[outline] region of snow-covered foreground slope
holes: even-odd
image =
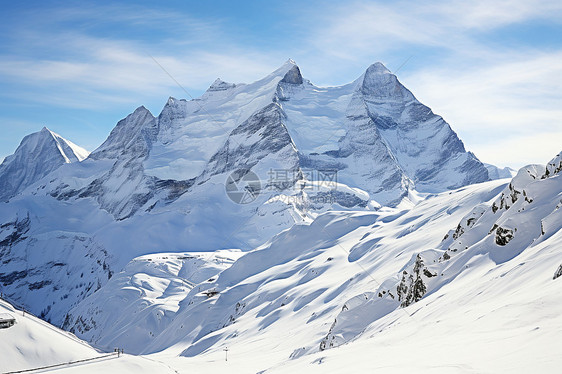
[[[142,256],[132,260],[123,271],[117,274],[100,290],[84,300],[69,312],[62,327],[75,333],[99,347],[126,347],[128,353],[138,354],[144,350],[169,324],[174,318],[185,295],[197,285],[210,279],[229,266],[243,254],[240,250],[221,250],[216,252],[198,253],[163,253]]]
[[[66,369],[71,372],[133,372],[142,361],[153,370],[202,373],[233,372],[328,372],[341,373],[379,370],[383,372],[553,372],[562,364],[559,352],[562,318],[558,310],[562,302],[562,232],[562,175],[562,158],[560,154],[545,167],[535,165],[521,169],[513,180],[492,181],[430,196],[408,210],[383,208],[376,212],[326,212],[307,225],[293,226],[250,253],[224,251],[213,254],[156,254],[135,259],[118,275],[73,310],[72,319],[93,321],[90,331],[77,332],[145,355]]]
[[[553,280],[553,274],[562,262],[562,236],[559,230],[555,236],[497,267],[485,259],[476,258],[468,265],[470,269],[466,271],[453,282],[406,309],[389,314],[364,329],[363,317],[370,320],[373,309],[354,310],[357,321],[355,333],[362,334],[351,343],[285,363],[267,372],[276,373],[288,372],[333,373],[372,371],[390,372],[501,373],[557,372],[561,364],[560,349],[562,330],[562,319],[559,312],[562,300],[560,279]]]
[[[297,226],[279,235],[263,247],[244,256],[213,280],[201,283],[184,297],[172,322],[144,349],[145,354],[164,350],[164,354],[181,355],[197,361],[221,353],[225,345],[231,349],[233,355],[260,352],[264,354],[253,358],[256,371],[269,366],[274,362],[283,362],[293,354],[300,355],[301,349],[316,351],[334,319],[350,296],[359,292],[372,291],[378,287],[377,279],[383,279],[396,272],[399,264],[407,262],[417,249],[437,246],[447,229],[469,212],[472,206],[494,198],[506,182],[490,182],[482,185],[471,186],[463,190],[431,197],[409,211],[385,210],[375,213],[332,212],[322,215],[309,226]],[[113,330],[100,328],[107,336],[113,336]]]
[[[0,372],[4,372],[27,369],[83,359],[99,356],[100,354],[86,343],[78,339],[72,334],[57,328],[29,314],[23,314],[21,310],[14,309],[11,305],[4,300],[0,300],[0,313],[7,313],[15,318],[16,322],[14,326],[4,329],[0,329]]]
[[[15,318],[15,324],[8,328],[0,329],[0,373],[21,372],[21,371],[37,373],[55,372],[70,373],[145,373],[149,374],[160,373],[177,373],[165,363],[146,357],[125,355],[108,354],[93,348],[70,333],[55,327],[46,322],[16,308],[4,300],[0,300],[0,314],[6,313]]]

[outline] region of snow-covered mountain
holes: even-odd
[[[82,148],[44,127],[41,131],[29,135],[24,138],[13,155],[7,156],[0,166],[0,201],[6,200],[21,192],[27,187],[39,180],[64,164],[83,161],[88,155],[88,152]]]
[[[63,322],[67,310],[107,282],[108,278],[137,256],[164,251],[212,251],[224,248],[252,249],[277,233],[295,224],[310,223],[319,213],[332,209],[376,210],[380,205],[414,204],[420,193],[441,191],[489,179],[487,168],[468,152],[446,122],[417,101],[381,63],[374,64],[354,82],[340,87],[317,87],[302,77],[299,67],[291,59],[268,76],[251,84],[230,84],[217,79],[201,98],[189,101],[170,98],[157,118],[142,106],[119,122],[103,144],[82,161],[60,167],[62,163],[82,160],[84,154],[75,146],[45,129],[24,139],[17,151],[4,162],[0,180],[13,185],[6,194],[13,197],[0,213],[2,244],[0,250],[6,263],[0,269],[4,290],[58,325]],[[225,194],[225,183],[232,174],[230,187],[236,187],[250,170],[261,182],[252,195],[257,199],[249,204],[236,204]],[[79,287],[69,286],[63,274],[72,274]],[[66,261],[73,256],[84,257],[87,261]],[[22,287],[28,289],[26,293],[18,292]]]
[[[487,282],[503,289],[520,277],[536,277],[532,284],[545,290],[533,296],[539,304],[551,295],[552,285],[540,275],[548,265],[514,266],[517,261],[535,264],[534,256],[562,263],[557,248],[561,223],[560,155],[546,167],[530,166],[523,169],[509,183],[509,172],[480,162],[464,145],[446,122],[421,103],[380,63],[373,64],[354,82],[338,87],[319,87],[304,78],[295,62],[289,61],[269,75],[251,84],[233,84],[217,79],[200,98],[188,101],[170,98],[157,117],[141,106],[117,124],[104,143],[85,159],[77,147],[45,129],[24,139],[15,154],[7,158],[0,168],[0,181],[10,181],[10,193],[0,212],[0,291],[45,319],[106,350],[118,345],[130,352],[161,356],[176,363],[212,361],[226,347],[238,350],[239,357],[251,357],[253,351],[269,352],[255,357],[240,371],[276,370],[285,365],[307,365],[310,355],[331,355],[335,347],[369,339],[378,329],[412,333],[398,327],[430,297],[434,306],[425,310],[430,319],[439,308],[455,315],[463,312],[440,301],[459,295],[477,296]],[[502,293],[486,292],[482,298],[509,301]],[[447,328],[454,329],[456,320],[448,319]],[[538,319],[549,317],[535,310]]]
[[[204,372],[216,370],[226,347],[231,353],[231,369],[247,372],[357,371],[391,367],[401,371],[418,370],[432,372],[436,367],[449,366],[456,372],[489,372],[513,368],[516,372],[538,368],[549,371],[560,364],[556,349],[562,327],[560,314],[553,313],[562,301],[560,296],[562,205],[562,153],[545,166],[533,165],[521,169],[513,180],[492,181],[430,196],[409,209],[382,208],[375,212],[328,212],[319,216],[309,225],[297,225],[275,236],[267,243],[237,259],[222,253],[228,259],[216,269],[216,255],[168,254],[147,256],[133,260],[119,275],[71,311],[69,325],[80,336],[125,347],[132,352],[146,354],[181,369],[198,368]],[[370,360],[368,351],[382,351],[385,357]],[[183,282],[175,279],[187,264]],[[196,269],[205,269],[197,281],[194,275]],[[404,350],[414,350],[404,359]]]

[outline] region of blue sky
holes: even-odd
[[[357,79],[372,62],[380,61],[397,74],[399,79],[424,103],[447,120],[469,149],[485,162],[518,167],[528,163],[544,163],[561,150],[562,128],[562,3],[558,1],[514,1],[350,2],[308,1],[167,1],[157,5],[150,2],[4,2],[0,20],[0,159],[14,151],[22,137],[45,126],[91,151],[101,144],[116,123],[142,104],[157,116],[168,97],[189,98],[152,60],[151,55],[196,98],[218,77],[230,82],[252,82],[271,72],[290,57],[297,62],[304,76],[317,85],[339,85]]]

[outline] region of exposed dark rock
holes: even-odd
[[[294,65],[285,75],[281,81],[281,82],[291,84],[298,85],[303,83],[303,79],[299,69],[297,65]]]
[[[28,285],[28,289],[31,290],[35,290],[43,288],[45,286],[52,284],[52,281],[48,280],[45,281],[35,282]]]
[[[23,279],[28,275],[28,271],[27,270],[23,270],[21,271],[15,271],[8,273],[0,273],[0,283],[4,286],[10,285],[16,281],[22,279]]]
[[[497,227],[496,232],[495,241],[497,245],[504,246],[510,241],[513,239],[513,230],[511,229],[503,228],[501,227]]]
[[[401,283],[397,286],[398,299],[401,303],[401,307],[406,307],[420,300],[427,291],[427,288],[423,281],[421,275],[427,271],[433,276],[425,266],[423,260],[419,254],[416,257],[412,274],[410,274],[405,270],[403,271]]]
[[[553,280],[559,278],[561,275],[562,277],[562,263],[558,268],[553,277]]]

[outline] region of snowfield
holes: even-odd
[[[25,138],[17,151],[0,165],[0,293],[0,312],[14,315],[17,324],[0,330],[0,373],[42,367],[35,372],[116,373],[312,373],[387,372],[500,373],[555,372],[561,367],[562,319],[562,153],[544,165],[529,165],[516,172],[481,163],[464,145],[446,122],[419,101],[380,63],[373,64],[355,82],[339,87],[317,87],[302,77],[299,67],[291,60],[268,76],[251,84],[232,84],[217,79],[201,98],[189,101],[170,98],[157,118],[142,106],[118,123],[105,142],[90,154],[46,129]],[[238,186],[252,171],[260,182],[242,189],[256,199],[239,205],[225,189]],[[321,172],[333,170],[338,180],[325,181]],[[13,307],[21,304],[39,318]],[[123,355],[112,354],[115,348],[125,349]]]

